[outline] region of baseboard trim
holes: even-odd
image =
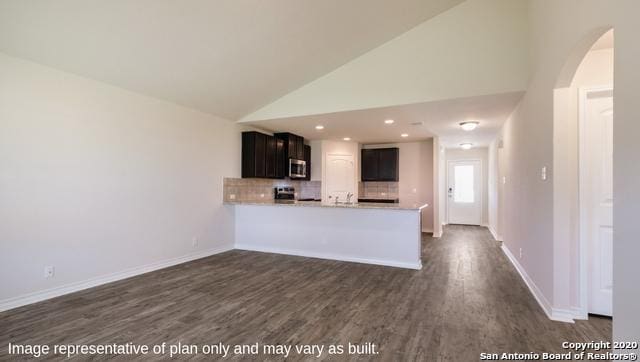
[[[350,257],[341,255],[321,253],[317,253],[298,250],[276,248],[252,245],[244,244],[237,244],[234,248],[241,250],[290,255],[304,257],[325,259],[358,263],[379,265],[409,269],[419,270],[423,267],[421,261],[414,263],[401,262],[395,261],[376,259]]]
[[[53,298],[90,288],[154,271],[195,260],[203,258],[228,251],[233,250],[233,245],[226,245],[221,247],[210,249],[196,253],[149,264],[102,276],[49,289],[3,300],[0,301],[0,312],[31,304]]]
[[[442,237],[443,233],[444,227],[446,224],[442,223],[439,231],[436,234],[435,229],[432,236],[432,237],[437,238],[438,238]]]
[[[498,241],[503,241],[501,236],[499,236],[493,228],[489,225],[487,227],[495,240]]]
[[[534,297],[549,319],[556,321],[570,323],[575,323],[573,318],[575,317],[574,311],[555,308],[553,308],[551,304],[533,281],[528,275],[524,269],[510,251],[507,246],[503,243],[501,248],[504,253],[518,272]]]
[[[432,233],[434,232],[433,229],[428,229],[429,228],[425,229],[420,230],[424,233]]]

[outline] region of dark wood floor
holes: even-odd
[[[489,233],[482,227],[448,226],[442,239],[433,239],[425,235],[423,246],[423,269],[419,271],[334,261],[242,251],[233,251],[9,311],[0,314],[0,359],[7,359],[8,342],[39,344],[173,343],[206,344],[224,343],[337,344],[373,342],[380,346],[376,360],[469,361],[478,360],[480,352],[565,352],[559,344],[563,341],[611,340],[611,319],[594,317],[574,324],[555,322],[548,319]]]

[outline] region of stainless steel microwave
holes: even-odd
[[[306,162],[303,160],[299,160],[291,158],[290,160],[289,158],[289,171],[288,176],[293,179],[296,178],[305,178],[306,176]]]

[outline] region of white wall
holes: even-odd
[[[431,139],[426,141],[388,144],[364,145],[361,148],[374,148],[399,147],[399,180],[398,185],[399,197],[402,202],[421,203],[428,203],[429,207],[422,210],[422,228],[423,232],[433,232],[433,197],[434,193],[433,186],[433,140]]]
[[[461,160],[480,160],[482,164],[481,174],[482,204],[482,225],[488,225],[489,221],[488,177],[489,170],[488,159],[488,147],[477,147],[469,150],[465,150],[454,148],[445,149],[445,158],[447,162]],[[446,178],[445,185],[448,185],[448,165],[445,169]],[[444,219],[448,222],[447,218]]]
[[[240,173],[240,130],[236,124],[212,116],[15,58],[0,54],[0,297],[0,303],[19,302],[19,298],[35,293],[71,285],[181,258],[201,255],[234,247],[233,214],[222,205],[222,181],[224,176],[238,177]],[[55,278],[43,279],[44,266],[55,266]],[[193,236],[199,238],[197,247],[192,247]]]
[[[556,300],[554,284],[554,192],[552,180],[542,181],[539,176],[541,166],[547,166],[553,179],[553,144],[554,134],[553,93],[560,79],[571,79],[574,72],[564,73],[577,48],[583,49],[580,60],[597,36],[611,26],[615,28],[614,121],[614,310],[613,324],[614,340],[640,340],[640,313],[637,302],[640,298],[636,277],[640,272],[637,257],[640,253],[640,244],[637,237],[640,233],[640,224],[636,221],[640,195],[636,187],[640,182],[640,169],[635,166],[640,149],[637,137],[640,132],[640,109],[637,105],[637,96],[640,92],[640,43],[637,39],[640,27],[636,17],[640,10],[640,1],[624,0],[614,2],[586,0],[582,1],[528,1],[530,9],[532,76],[527,92],[518,108],[501,132],[507,169],[504,243],[511,251],[523,250],[523,256],[519,261],[544,298],[553,304]]]
[[[314,140],[309,142],[309,146],[311,147],[311,174],[310,181],[322,181],[322,164],[323,160],[322,141],[318,140]]]
[[[498,240],[500,239],[498,229],[498,210],[499,197],[498,188],[499,182],[498,147],[499,141],[497,138],[489,145],[488,150],[487,179],[488,187],[487,194],[488,204],[487,202],[488,220],[488,227],[494,237]]]
[[[434,189],[438,190],[438,194],[436,198],[438,201],[438,217],[434,219],[434,223],[437,222],[437,227],[440,231],[440,233],[436,233],[437,236],[441,236],[443,231],[443,226],[446,222],[446,205],[447,199],[446,170],[446,151],[444,146],[440,143],[438,138],[434,138],[434,155],[438,154],[434,161],[437,165],[437,175],[436,177],[438,186]]]
[[[404,34],[357,58],[335,70],[245,117],[242,121],[248,121],[380,107],[525,90],[529,76],[526,1],[500,0],[468,0],[421,24]]]

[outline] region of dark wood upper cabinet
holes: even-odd
[[[305,149],[304,138],[300,136],[295,136],[298,138],[296,139],[297,145],[297,151],[298,159],[304,160],[305,154]]]
[[[243,178],[284,178],[288,173],[288,158],[286,154],[287,145],[287,141],[276,137],[253,131],[242,132],[242,165],[241,170]],[[304,158],[304,144],[301,148]],[[297,153],[297,144],[294,145]]]
[[[267,135],[257,132],[242,132],[242,163],[241,172],[243,178],[260,177],[266,177],[266,157]]]
[[[311,178],[311,147],[308,145],[303,145],[304,153],[304,159],[306,163],[305,165],[306,167],[306,177],[303,179],[309,181]]]
[[[379,149],[378,158],[378,179],[381,181],[399,181],[399,148],[385,148],[383,149]]]
[[[378,149],[362,149],[361,154],[361,181],[399,181],[399,148],[380,148]]]
[[[378,176],[378,154],[377,150],[373,149],[361,149],[361,181],[373,181],[377,180]]]
[[[285,148],[283,139],[278,139],[274,137],[276,141],[276,174],[275,178],[284,178],[287,174],[287,166],[288,168],[287,159],[285,156]]]
[[[265,164],[266,172],[265,176],[268,178],[275,178],[277,175],[277,149],[276,145],[277,139],[273,136],[266,136],[266,149]]]
[[[277,133],[273,136],[284,141],[285,155],[285,159],[289,159],[291,158],[300,160],[304,160],[304,138],[300,136],[290,133]]]

